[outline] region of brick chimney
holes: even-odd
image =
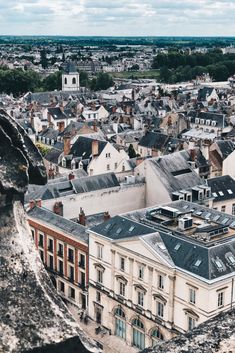
[[[97,122],[98,121],[94,120],[93,125],[93,129],[96,133],[98,131],[97,126]]]
[[[79,219],[79,223],[84,226],[86,225],[86,217],[83,209],[81,208],[80,207]]]
[[[69,172],[68,179],[71,180],[75,179],[75,176],[72,171],[70,174]]]
[[[98,140],[93,140],[92,143],[92,155],[93,157],[98,155],[99,151],[99,147]]]
[[[104,211],[103,219],[104,221],[108,221],[110,219],[110,215],[108,211],[106,211],[105,213]]]
[[[68,155],[70,151],[71,147],[71,137],[70,135],[66,135],[63,137],[64,147],[64,156]]]
[[[63,216],[63,203],[61,202],[57,202],[54,204],[53,211],[54,213],[58,215]]]
[[[29,204],[30,209],[33,209],[34,208],[36,204],[35,200],[31,200],[30,199]]]
[[[36,199],[35,202],[37,207],[42,207],[42,200],[40,199]]]
[[[142,157],[138,157],[136,160],[136,166],[140,165],[144,160],[144,158]]]
[[[195,149],[191,149],[190,152],[190,156],[192,161],[195,161],[196,157],[196,153]]]
[[[64,121],[60,122],[58,124],[58,129],[60,133],[64,131],[65,127],[65,125]]]

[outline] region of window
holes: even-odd
[[[138,277],[139,279],[143,279],[144,277],[144,266],[140,265],[138,268]]]
[[[156,346],[157,343],[159,343],[159,340],[164,340],[164,337],[160,331],[159,328],[157,328],[153,330],[151,335],[152,341],[152,345],[153,347]]]
[[[103,245],[99,244],[97,244],[97,257],[100,259],[104,258],[103,257]]]
[[[84,272],[80,272],[80,284],[82,288],[85,288],[86,284],[85,277],[85,273]]]
[[[70,248],[68,248],[68,260],[73,263],[74,261],[74,250]]]
[[[53,239],[49,238],[48,239],[48,251],[53,252]]]
[[[235,215],[235,204],[232,204],[232,215]]]
[[[99,304],[101,301],[101,293],[98,291],[96,291],[96,300]]]
[[[157,316],[162,317],[164,316],[164,304],[161,302],[157,302]]]
[[[52,270],[54,269],[54,260],[52,255],[49,255],[49,269]]]
[[[35,232],[32,228],[31,231],[32,239],[35,240]]]
[[[65,291],[65,287],[64,282],[60,281],[59,282],[59,291],[64,293]]]
[[[115,318],[115,335],[124,339],[126,338],[126,329],[125,314],[121,307],[119,307],[115,310],[114,314]]]
[[[110,170],[110,164],[107,164],[107,170]]]
[[[58,243],[58,256],[63,257],[64,247],[62,243]]]
[[[137,318],[132,321],[133,331],[132,342],[133,346],[134,346],[140,349],[144,349],[145,347],[145,341],[144,326],[140,319]]]
[[[125,165],[122,165],[122,172],[125,172]]]
[[[221,208],[221,212],[225,212],[226,210],[226,205],[222,205]]]
[[[191,330],[195,328],[196,322],[195,318],[194,318],[190,316],[188,316],[188,330]]]
[[[137,291],[137,301],[138,305],[143,306],[144,304],[144,293],[141,291]]]
[[[120,270],[125,271],[125,258],[121,257],[120,258]]]
[[[69,269],[68,267],[69,271],[69,280],[72,282],[74,282],[74,267],[69,265]]]
[[[197,303],[196,302],[196,290],[192,288],[189,288],[189,302],[193,304]]]
[[[224,304],[224,292],[222,291],[218,293],[218,307],[222,307]]]
[[[76,84],[76,79],[77,78],[73,77],[72,82],[72,84]]]
[[[97,272],[97,282],[102,284],[103,282],[103,271],[98,269]]]
[[[81,254],[80,253],[79,266],[80,267],[82,268],[85,269],[85,255]]]
[[[44,252],[45,251],[41,250],[39,252],[40,257],[42,262],[44,262]]]
[[[124,284],[121,280],[119,283],[119,294],[124,297],[125,297],[125,286],[126,288],[125,284],[125,282]]]
[[[114,165],[115,170],[117,168],[118,164],[116,162]]]
[[[71,287],[69,287],[69,297],[73,299],[75,299],[75,289]]]
[[[63,266],[64,268],[63,262],[64,261],[60,260],[58,262],[58,268],[59,274],[63,276],[63,271],[64,273]]]
[[[158,288],[163,289],[164,289],[164,277],[161,275],[159,275],[158,278]]]
[[[110,153],[106,153],[106,158],[110,158],[111,157]]]
[[[64,84],[67,85],[67,78],[64,79]]]
[[[41,247],[44,247],[44,235],[41,233],[39,233],[39,241],[38,245]]]

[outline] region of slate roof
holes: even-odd
[[[48,112],[53,118],[55,120],[68,119],[69,117],[62,111],[60,107],[56,107],[54,108],[48,108]]]
[[[140,139],[139,144],[141,146],[148,148],[159,150],[164,146],[169,138],[167,135],[161,133],[153,132],[148,132]]]
[[[75,157],[80,157],[83,159],[88,159],[91,157],[92,153],[92,143],[94,140],[94,139],[82,136],[79,136],[79,137],[73,145],[70,151],[70,155],[71,154]],[[103,150],[107,143],[106,141],[102,141],[98,140],[98,154],[100,154]]]
[[[207,180],[208,186],[212,187],[211,188],[211,192],[215,202],[226,200],[233,199],[235,198],[235,181],[231,176],[227,175],[225,176],[221,176],[213,178]]]
[[[126,218],[122,216],[115,216],[109,220],[98,225],[92,228],[91,227],[91,231],[102,235],[113,240],[123,239],[133,237],[139,236],[147,234],[151,234],[155,232],[154,229],[131,220]]]
[[[203,100],[201,101],[206,100],[206,99],[209,94],[210,96],[214,89],[215,88],[210,87],[204,87],[200,89],[199,88],[198,95],[198,100]]]
[[[47,200],[61,197],[69,195],[84,193],[89,192],[116,187],[121,187],[114,173],[106,173],[98,175],[82,177],[77,179],[62,181],[58,181],[41,186],[29,185],[29,190],[25,197],[25,201],[26,203],[30,200],[40,199]]]
[[[235,143],[234,145],[233,141],[229,140],[216,140],[216,142],[220,149],[223,159],[225,159],[233,152],[235,148]]]
[[[39,134],[38,132],[38,136],[45,137],[45,138],[54,139],[56,142],[59,133],[57,132],[59,131],[54,129],[50,127],[46,129],[47,130],[41,131]]]
[[[159,157],[148,159],[146,163],[149,163],[156,174],[167,189],[170,192],[178,191],[184,189],[190,189],[194,186],[200,185],[204,184],[204,182],[195,171],[190,168],[187,162],[184,157],[185,151],[177,152]]]
[[[225,118],[224,114],[222,114],[211,112],[199,112],[191,111],[186,115],[192,119],[189,120],[193,123],[196,123],[195,118],[204,119],[204,125],[206,125],[206,120],[213,121],[217,122],[216,123],[216,125],[214,126],[223,128],[227,126],[228,126],[227,122]],[[211,123],[210,126],[211,127],[212,127]]]
[[[66,219],[65,218],[54,213],[49,210],[42,207],[34,207],[27,212],[29,216],[42,222],[57,228],[66,233],[74,236],[80,240],[88,244],[88,235],[86,232],[86,227],[83,226],[73,221]]]
[[[51,148],[48,152],[44,157],[46,160],[54,164],[58,164],[58,160],[60,155],[61,155],[62,151],[54,148]]]

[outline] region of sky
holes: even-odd
[[[125,0],[0,0],[0,35],[64,35],[91,36],[95,35],[100,36],[235,36],[235,0]]]

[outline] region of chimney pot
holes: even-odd
[[[35,202],[37,207],[42,207],[42,200],[40,199],[36,199]]]
[[[35,204],[35,200],[31,200],[30,199],[29,204],[30,209],[33,209],[34,208],[36,203]]]
[[[108,221],[110,219],[110,215],[108,211],[104,212],[104,217],[103,215],[104,221]]]
[[[71,180],[75,179],[75,177],[73,173],[71,172],[68,176],[69,180]]]
[[[86,217],[83,209],[81,208],[80,207],[79,219],[79,223],[84,226],[86,225]]]

